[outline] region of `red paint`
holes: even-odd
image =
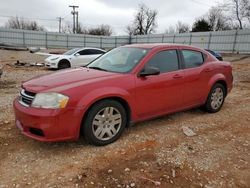
[[[96,102],[103,99],[111,97],[118,97],[126,101],[130,108],[131,112],[130,122],[136,122],[198,106],[204,104],[211,88],[216,81],[224,81],[227,85],[227,91],[230,92],[232,88],[232,69],[229,63],[219,61],[207,52],[198,48],[183,45],[153,44],[142,45],[136,44],[129,47],[150,48],[149,52],[133,70],[129,73],[124,74],[107,72],[84,68],[66,70],[43,76],[32,79],[22,84],[22,88],[28,91],[36,93],[43,92],[57,92],[69,96],[70,99],[65,109],[60,110],[38,109],[30,107],[25,107],[20,104],[17,98],[14,102],[14,107],[16,119],[16,124],[23,134],[34,139],[41,141],[50,141],[77,140],[79,137],[81,123],[87,110]],[[204,63],[200,67],[187,69],[181,69],[176,71],[153,76],[143,77],[138,77],[138,74],[151,57],[158,52],[166,49],[190,49],[202,52],[207,56]],[[45,136],[38,136],[30,132],[30,128],[40,128],[43,132]]]

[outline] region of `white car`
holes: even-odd
[[[46,64],[45,62],[46,67],[56,69],[61,69],[73,67],[78,67],[87,65],[89,63],[101,55],[107,52],[103,50],[96,48],[75,48],[68,51],[61,55],[52,55],[45,59]]]

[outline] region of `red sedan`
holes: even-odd
[[[82,133],[88,143],[96,145],[105,145],[113,142],[119,138],[125,127],[132,123],[145,120],[159,116],[196,107],[202,107],[207,111],[212,113],[217,112],[221,109],[225,98],[232,88],[233,77],[232,74],[232,68],[229,63],[217,60],[214,56],[204,50],[191,46],[172,44],[138,44],[136,45],[129,45],[114,49],[102,56],[84,68],[70,69],[39,77],[29,80],[22,85],[22,90],[14,102],[14,107],[16,119],[16,125],[24,135],[40,141],[50,141],[77,140]]]

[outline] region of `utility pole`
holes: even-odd
[[[62,17],[57,17],[57,18],[59,22],[59,33],[61,33],[61,23],[63,19]]]
[[[73,16],[73,33],[76,33],[76,28],[75,25],[76,27],[75,17],[76,13],[75,9],[78,8],[79,8],[79,6],[71,5],[68,6],[71,8],[73,8],[73,11],[71,13]],[[77,14],[78,14],[78,13],[77,12]],[[78,26],[78,23],[77,24]]]
[[[76,11],[76,34],[79,30],[79,26],[78,19],[78,11]]]

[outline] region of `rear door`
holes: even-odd
[[[149,76],[145,77],[137,77],[136,82],[136,90],[137,114],[143,119],[149,118],[158,115],[173,111],[181,107],[183,99],[183,70],[180,70],[179,58],[178,53],[176,49],[170,50],[165,50],[157,52],[153,56],[145,65],[146,66],[156,67],[161,71],[160,75]]]
[[[210,67],[209,63],[210,62],[206,63],[206,55],[201,52],[201,51],[190,49],[181,49],[181,53],[182,59],[184,64],[183,65],[185,77],[185,82],[184,95],[183,104],[188,107],[189,106],[194,106],[202,104],[206,100],[207,94],[207,88],[209,80],[214,71],[212,67]]]

